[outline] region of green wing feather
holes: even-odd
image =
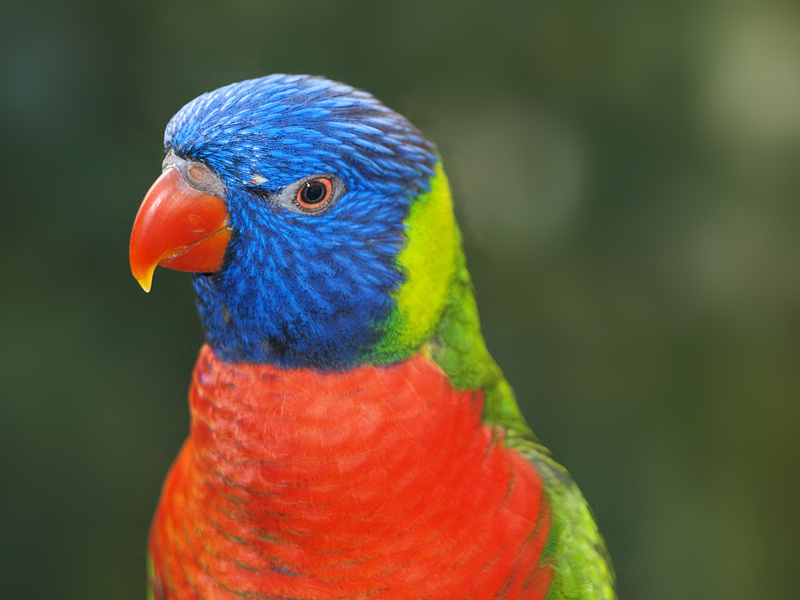
[[[478,313],[470,280],[463,256],[459,250],[458,264],[442,319],[427,349],[433,359],[448,375],[457,389],[483,389],[485,398],[483,421],[506,431],[506,444],[522,452],[534,465],[540,473],[551,509],[551,529],[544,551],[544,560],[550,561],[554,568],[554,578],[545,600],[611,600],[615,598],[613,572],[606,548],[587,503],[579,489],[566,470],[554,460],[548,450],[538,441],[519,410],[513,391],[486,348],[480,329]]]

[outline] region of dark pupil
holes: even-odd
[[[317,181],[313,181],[305,184],[305,186],[302,192],[302,197],[303,201],[309,204],[315,204],[324,200],[326,192],[326,187],[321,183]]]

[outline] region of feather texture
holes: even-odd
[[[412,124],[364,92],[317,77],[276,75],[228,86],[198,97],[179,111],[166,128],[165,148],[187,164],[209,169],[223,193],[232,235],[219,271],[192,275],[206,338],[190,387],[191,433],[167,479],[151,534],[151,595],[155,600],[234,599],[393,599],[614,600],[614,576],[601,534],[577,485],[537,439],[518,408],[514,393],[486,347],[445,174],[435,147]],[[337,195],[320,210],[305,210],[293,197],[304,181],[324,177]]]
[[[421,356],[390,367],[362,367],[334,375],[305,369],[287,370],[265,365],[222,363],[207,346],[199,357],[191,388],[192,432],[167,480],[151,537],[155,599],[268,597],[326,599],[368,597],[391,599],[412,598],[543,598],[552,577],[552,567],[540,560],[550,529],[550,514],[539,475],[523,455],[505,445],[494,430],[481,423],[481,392],[456,392],[442,370]]]

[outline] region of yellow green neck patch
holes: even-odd
[[[432,335],[441,317],[446,304],[451,283],[455,275],[460,251],[460,236],[453,213],[449,184],[441,163],[439,162],[428,193],[422,195],[414,201],[404,222],[408,242],[396,259],[398,267],[405,277],[405,281],[393,294],[397,306],[383,325],[385,334],[377,349],[376,361],[381,362],[390,362],[404,358],[424,344]]]

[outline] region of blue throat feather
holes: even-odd
[[[364,92],[317,77],[274,75],[239,83],[200,96],[182,108],[169,123],[165,135],[165,148],[181,157],[205,162],[223,181],[234,236],[226,254],[225,266],[219,273],[193,275],[198,305],[209,343],[224,361],[270,362],[289,367],[309,366],[342,368],[362,362],[385,336],[385,328],[395,306],[393,294],[407,278],[395,260],[407,241],[404,222],[415,199],[429,192],[439,158],[433,145],[412,124]],[[343,194],[325,211],[315,215],[292,212],[274,201],[288,186],[305,177],[332,173],[343,183]]]

